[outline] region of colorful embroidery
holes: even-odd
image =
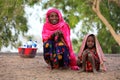
[[[47,40],[49,41],[45,42],[43,48],[44,46],[44,58],[47,64],[50,64],[52,68],[57,68],[66,66],[70,66],[68,65],[69,63],[69,51],[67,47],[62,43],[61,42],[59,43],[58,43],[58,42],[54,44],[55,43],[51,40]],[[57,44],[61,44],[59,45]]]

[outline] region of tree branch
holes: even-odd
[[[117,35],[114,30],[113,28],[103,15],[101,13],[99,7],[99,3],[100,5],[101,0],[94,0],[93,3],[92,8],[93,10],[97,15],[100,19],[105,25],[109,30],[111,34],[118,44],[120,45],[120,35]]]

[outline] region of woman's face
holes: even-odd
[[[58,23],[59,21],[59,17],[57,13],[53,12],[52,11],[48,17],[50,23],[54,25]]]
[[[89,36],[87,39],[87,43],[86,43],[88,48],[90,48],[90,49],[94,47],[95,43],[95,40],[93,36]]]

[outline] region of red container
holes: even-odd
[[[34,58],[36,54],[37,50],[37,48],[20,48],[22,47],[18,48],[18,52],[21,57],[23,57]]]

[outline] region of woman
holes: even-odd
[[[90,34],[88,34],[88,36],[87,34],[83,40],[80,50],[79,54],[78,55],[78,59],[81,61],[82,65],[82,70],[81,68],[80,72],[87,71],[93,71],[95,73],[101,69],[102,68],[105,72],[106,70],[106,69],[104,65],[105,58],[103,52],[97,39],[95,36],[96,35]]]
[[[49,10],[48,10],[46,14],[46,22],[45,22],[43,27],[42,34],[44,52],[44,58],[47,64],[48,63],[51,67],[52,69],[56,68],[65,67],[69,67],[70,65],[71,69],[76,69],[74,70],[78,69],[78,67],[76,63],[76,58],[72,48],[72,45],[70,39],[70,29],[69,25],[65,22],[59,10],[58,10],[54,8],[53,8]]]

